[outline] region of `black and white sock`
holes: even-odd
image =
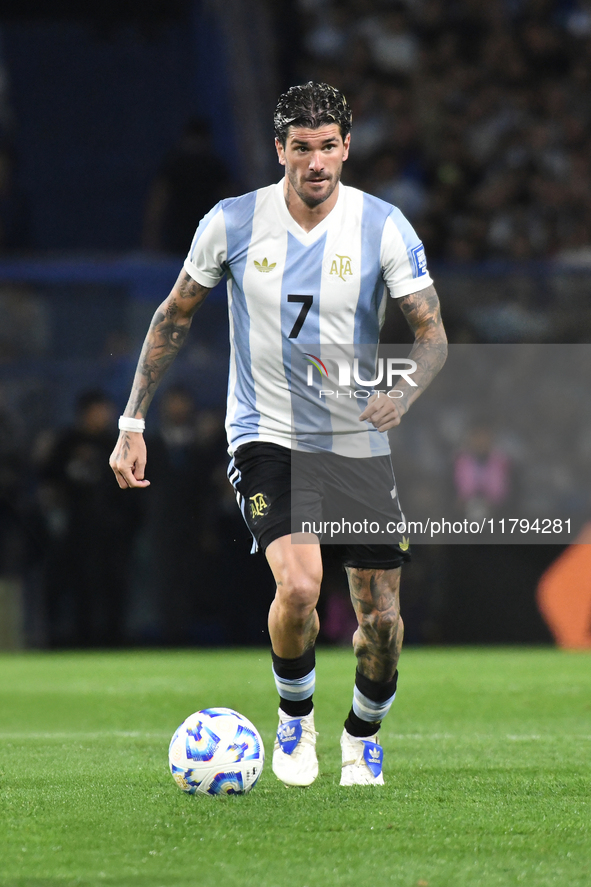
[[[374,735],[379,730],[381,722],[388,712],[395,698],[398,674],[397,670],[391,681],[383,682],[370,680],[357,670],[356,671],[353,704],[345,723],[345,728],[350,735],[362,738]]]
[[[273,672],[276,685],[280,698],[280,709],[291,717],[303,717],[309,714],[313,708],[312,698],[315,687],[315,648],[311,647],[299,657],[291,659],[278,657],[272,650]]]

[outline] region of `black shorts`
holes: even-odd
[[[399,508],[390,456],[378,456],[365,459],[352,459],[332,454],[318,460],[315,454],[299,453],[275,444],[257,441],[242,445],[236,451],[228,469],[228,476],[236,491],[238,503],[246,523],[254,539],[253,552],[260,548],[263,552],[276,539],[299,530],[302,518],[311,519],[310,531],[323,538],[319,521],[329,523],[333,515],[323,513],[327,503],[340,514],[359,514],[359,503],[349,483],[344,485],[341,480],[345,468],[349,477],[357,475],[360,485],[368,486],[368,476],[372,491],[377,490],[369,517],[375,517],[380,526],[398,526],[404,519]],[[372,569],[393,569],[410,560],[408,541],[403,534],[389,531],[387,544],[374,544],[365,534],[361,543],[350,541],[337,545],[344,566]],[[292,491],[293,477],[297,478],[297,489]]]

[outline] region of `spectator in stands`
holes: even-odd
[[[145,249],[182,255],[187,252],[200,219],[221,199],[231,195],[232,183],[226,167],[213,150],[209,128],[203,120],[191,119],[186,125],[178,144],[165,159],[150,190],[144,224],[143,245]]]
[[[482,423],[472,427],[467,437],[466,445],[456,456],[454,468],[454,477],[457,499],[462,516],[471,521],[479,521],[490,518],[504,505],[506,506],[511,490],[510,463],[506,454],[495,445],[493,431],[489,425]]]
[[[47,441],[38,461],[40,477],[39,498],[46,538],[46,553],[44,574],[49,646],[117,646],[124,641],[130,552],[139,521],[139,501],[117,495],[105,474],[115,429],[116,407],[102,391],[86,391],[78,397],[75,423]]]
[[[24,285],[0,282],[0,316],[2,320],[0,327],[0,364],[9,363],[14,360],[43,357],[47,354],[51,333],[50,313],[44,300],[36,291]]]
[[[222,627],[225,618],[218,579],[221,548],[217,533],[218,505],[217,476],[221,468],[226,486],[225,470],[227,463],[223,416],[212,410],[198,410],[192,393],[184,386],[172,386],[162,394],[158,408],[159,425],[158,438],[151,444],[150,475],[152,481],[149,517],[146,528],[150,565],[150,596],[154,599],[159,615],[161,640],[167,643],[216,643],[224,640]],[[179,551],[191,551],[192,558],[179,557]]]

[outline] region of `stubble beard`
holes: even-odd
[[[321,196],[313,197],[305,193],[299,182],[296,170],[288,168],[287,173],[289,183],[298,196],[307,207],[312,209],[318,206],[324,202],[333,194],[335,189],[339,183],[341,175],[342,165],[332,177],[323,180],[330,182],[331,186],[328,191]]]

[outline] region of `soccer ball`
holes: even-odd
[[[191,794],[245,794],[254,787],[263,768],[264,758],[264,746],[258,731],[250,721],[236,711],[226,708],[209,708],[190,715],[179,727],[173,735],[169,748],[169,762],[172,775],[179,788]]]

